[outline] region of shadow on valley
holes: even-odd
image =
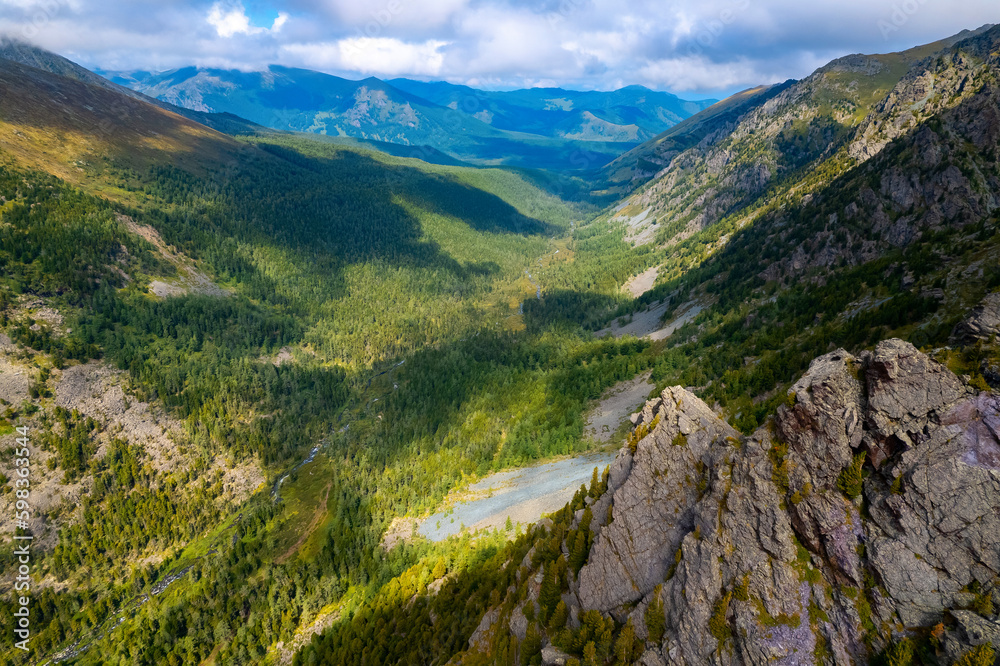
[[[498,196],[459,182],[455,179],[414,167],[389,164],[356,152],[341,150],[330,156],[307,155],[293,148],[271,143],[260,143],[262,150],[298,168],[289,174],[274,173],[280,170],[262,160],[251,164],[241,175],[252,189],[267,186],[275,187],[276,217],[290,217],[295,213],[310,226],[305,228],[319,240],[331,239],[349,257],[384,256],[419,256],[424,254],[414,246],[422,235],[419,221],[394,201],[396,196],[411,201],[429,212],[457,218],[479,231],[527,235],[555,233],[558,229],[546,223],[526,216]]]
[[[526,300],[523,305],[524,322],[530,332],[538,332],[547,327],[562,324],[578,325],[584,328],[591,328],[606,321],[610,313],[618,307],[621,301],[610,295],[597,292],[589,292],[567,289],[558,289],[545,292],[540,299]]]

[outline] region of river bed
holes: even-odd
[[[417,532],[428,539],[438,541],[459,533],[464,528],[478,529],[504,528],[509,517],[512,523],[530,524],[535,522],[544,514],[554,512],[570,501],[582,483],[589,485],[593,470],[597,466],[599,475],[615,459],[616,452],[600,452],[560,460],[530,467],[495,473],[471,485],[463,495],[468,497],[450,507],[423,520],[417,528]]]

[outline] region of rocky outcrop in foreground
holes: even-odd
[[[933,652],[939,663],[950,664],[972,647],[989,642],[1000,648],[1000,625],[994,609],[1000,605],[1000,409],[996,395],[976,390],[905,341],[889,340],[856,357],[840,349],[816,359],[769,423],[748,437],[737,433],[698,398],[681,387],[670,387],[633,417],[639,432],[649,431],[633,448],[624,446],[611,469],[606,492],[590,504],[592,547],[578,576],[568,571],[569,591],[563,594],[571,628],[589,609],[633,626],[644,665],[747,664],[863,664],[907,636]],[[567,658],[544,636],[544,663],[561,663]],[[516,613],[538,596],[530,593]]]

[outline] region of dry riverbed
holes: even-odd
[[[584,432],[585,436],[600,442],[608,442],[632,413],[643,405],[654,386],[650,379],[650,371],[633,379],[620,382],[606,391],[597,404],[588,414]]]
[[[600,474],[614,460],[615,452],[602,452],[564,459],[540,465],[493,474],[471,485],[463,494],[464,499],[449,508],[421,521],[416,530],[418,534],[434,541],[443,540],[466,529],[503,529],[509,519],[514,526],[519,523],[523,525],[534,523],[543,515],[560,509],[570,500],[582,484],[589,484],[595,466]]]
[[[683,304],[679,307],[674,318],[664,326],[661,320],[668,307],[668,302],[664,301],[657,305],[642,311],[633,314],[631,320],[620,324],[617,319],[608,327],[595,332],[595,337],[599,338],[609,333],[618,338],[628,335],[655,340],[662,340],[672,335],[674,331],[691,321],[706,307],[704,303],[693,301]]]

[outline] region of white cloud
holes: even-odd
[[[488,6],[466,12],[458,24],[455,57],[449,64],[448,71],[458,74],[474,74],[528,78],[562,78],[575,70],[575,57],[560,45],[564,27],[553,28],[545,16],[527,11]]]
[[[251,27],[249,18],[246,14],[242,4],[235,5],[225,8],[222,2],[217,2],[211,9],[207,18],[208,23],[214,27],[220,37],[228,38],[238,34],[252,34],[262,32],[262,28]]]
[[[287,21],[289,17],[287,13],[281,11],[274,20],[270,29],[252,25],[242,3],[238,2],[234,3],[220,1],[213,5],[206,19],[209,24],[214,27],[219,37],[230,38],[237,34],[250,35],[258,35],[263,33],[280,31]]]
[[[646,85],[678,92],[732,88],[747,85],[751,80],[760,83],[774,83],[770,80],[761,80],[761,75],[756,69],[753,63],[743,59],[732,62],[712,63],[700,57],[682,57],[655,61],[647,64],[639,69],[637,73]]]
[[[419,76],[435,76],[441,72],[446,55],[440,51],[449,43],[439,40],[430,40],[420,43],[409,43],[393,38],[353,37],[331,42],[304,44],[291,44],[282,48],[283,60],[293,60],[309,67],[331,70],[342,70],[384,76],[412,75]]]
[[[466,8],[468,0],[327,0],[324,4],[328,14],[340,24],[346,27],[356,36],[377,37],[390,33],[400,36],[411,35],[439,28],[448,24],[457,14]]]

